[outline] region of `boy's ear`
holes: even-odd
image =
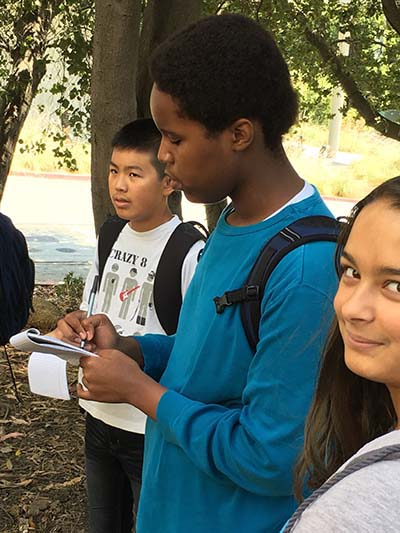
[[[231,134],[232,138],[232,147],[234,151],[242,151],[248,148],[252,143],[254,139],[255,133],[254,123],[250,120],[245,118],[240,118],[235,121],[230,127]]]
[[[164,196],[167,197],[171,194],[174,190],[171,184],[171,179],[169,176],[165,175],[164,176],[162,179],[163,191]]]

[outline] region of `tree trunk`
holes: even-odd
[[[16,47],[10,51],[11,66],[6,86],[2,89],[0,96],[0,202],[3,195],[7,179],[18,138],[41,80],[46,72],[46,62],[45,55],[47,43],[47,36],[57,9],[53,6],[54,2],[42,2],[40,6],[37,5],[24,13],[14,23],[13,31],[16,38]]]
[[[214,229],[221,213],[227,204],[226,200],[221,201],[221,202],[213,204],[209,204],[205,206],[206,212],[207,225],[210,232],[212,232]]]
[[[136,118],[136,86],[141,5],[141,0],[95,0],[95,25],[93,47],[93,61],[91,85],[91,129],[92,133],[91,146],[91,176],[93,209],[96,233],[108,214],[114,212],[108,192],[108,171],[111,152],[111,142],[114,135],[122,126]]]
[[[150,0],[144,12],[143,29],[140,40],[139,59],[139,67],[137,85],[137,108],[139,117],[150,117],[149,99],[152,85],[149,69],[149,59],[154,49],[170,35],[190,23],[199,19],[201,14],[202,0]]]
[[[181,220],[183,220],[182,207],[182,192],[180,191],[173,191],[171,195],[168,198],[168,204],[170,209],[172,213],[176,214],[180,219]]]
[[[201,14],[202,4],[201,0],[150,0],[144,12],[143,29],[140,40],[139,59],[139,67],[137,85],[137,96],[138,116],[149,117],[150,113],[149,102],[152,83],[149,70],[149,59],[154,49],[170,35],[190,23],[199,19]],[[172,212],[177,214],[182,220],[181,193],[175,192],[169,197],[169,205]]]

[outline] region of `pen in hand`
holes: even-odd
[[[93,312],[94,303],[97,290],[98,281],[99,277],[97,274],[94,278],[91,290],[89,295],[88,304],[87,318],[91,316]],[[80,343],[80,348],[84,349],[85,345],[85,341],[86,342],[83,338]]]

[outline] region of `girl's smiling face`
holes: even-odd
[[[379,199],[364,207],[356,219],[342,254],[341,261],[342,274],[334,305],[345,348],[345,363],[354,373],[370,380],[386,384],[392,394],[400,385],[400,210],[393,208],[387,199]]]

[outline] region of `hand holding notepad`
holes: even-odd
[[[37,394],[44,396],[67,400],[70,399],[66,367],[67,362],[78,367],[80,357],[83,355],[97,357],[97,355],[83,349],[50,336],[41,335],[39,330],[31,328],[11,337],[10,342],[14,347],[22,351],[33,352],[29,359],[28,370],[28,379],[31,392]]]
[[[81,356],[93,356],[97,357],[97,355],[79,347],[47,335],[41,335],[39,330],[35,328],[30,328],[11,337],[10,344],[21,351],[34,352],[32,351],[55,355],[76,366],[79,366],[79,360]]]

